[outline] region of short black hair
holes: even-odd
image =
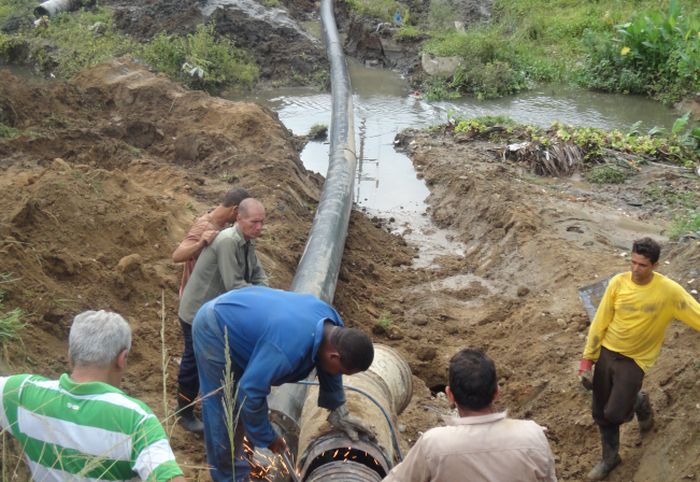
[[[369,336],[360,330],[353,328],[338,327],[338,329],[333,330],[330,335],[329,341],[338,351],[342,365],[346,370],[354,372],[367,370],[372,363],[374,356],[374,350],[372,342]]]
[[[496,393],[498,383],[495,364],[483,351],[467,348],[460,351],[451,358],[449,365],[449,386],[455,398],[456,403],[461,407],[471,410],[480,410],[487,407],[492,403]]]
[[[226,207],[238,206],[242,200],[251,197],[247,190],[240,188],[233,188],[226,193],[223,200],[222,205]]]
[[[650,260],[652,264],[656,263],[660,257],[661,249],[660,245],[654,240],[648,237],[646,237],[633,241],[632,252],[640,255],[644,256]]]

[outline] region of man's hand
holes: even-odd
[[[581,383],[587,390],[592,390],[593,386],[592,382],[593,378],[592,370],[593,364],[592,360],[585,359],[581,359],[580,362],[578,372],[578,376]]]
[[[201,238],[203,245],[203,246],[207,246],[211,244],[218,234],[220,232],[217,230],[207,230],[202,233],[200,240]]]
[[[274,453],[278,454],[282,454],[289,449],[287,449],[287,445],[283,437],[279,436],[268,446],[268,449]]]
[[[346,433],[346,434],[351,440],[356,441],[359,439],[359,433],[365,433],[372,441],[376,441],[376,434],[371,428],[367,427],[358,419],[350,415],[346,403],[332,410],[327,420],[333,427]]]

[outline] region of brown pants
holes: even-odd
[[[593,380],[593,391],[592,414],[596,423],[601,426],[619,425],[630,420],[634,417],[634,406],[637,394],[641,389],[644,376],[643,370],[630,358],[602,347],[600,356],[595,365]]]

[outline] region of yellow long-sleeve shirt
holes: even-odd
[[[632,281],[630,271],[616,275],[612,278],[598,307],[595,317],[590,327],[583,358],[596,361],[600,354],[601,345],[610,350],[632,358],[645,373],[655,362],[659,354],[667,326],[676,318],[700,332],[700,304],[676,282],[660,274],[655,272],[652,281],[645,285],[637,285]]]

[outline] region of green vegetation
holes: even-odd
[[[405,25],[411,24],[411,38],[428,37],[422,49],[437,56],[456,56],[463,59],[462,65],[450,79],[431,79],[425,89],[431,98],[468,94],[484,98],[502,96],[526,89],[534,82],[575,82],[583,86],[607,91],[645,94],[670,102],[700,90],[700,6],[695,2],[680,3],[676,0],[636,0],[632,2],[621,0],[599,0],[595,2],[572,2],[568,0],[494,0],[491,21],[462,26],[460,12],[452,0],[431,0],[429,12],[422,18],[412,15]],[[350,6],[359,13],[388,22],[392,13],[399,7],[404,19],[408,18],[410,2],[347,0]]]
[[[22,321],[22,310],[18,308],[12,310],[6,311],[4,304],[6,292],[2,287],[7,284],[15,281],[10,273],[0,273],[0,347],[4,354],[7,344],[11,342],[21,342],[20,333],[26,325]]]
[[[12,16],[25,17],[21,28],[14,34],[0,34],[0,60],[5,62],[32,63],[44,71],[60,78],[68,78],[83,69],[127,54],[144,61],[178,81],[191,87],[212,90],[235,84],[248,87],[258,78],[259,70],[252,58],[244,51],[236,47],[230,39],[216,35],[213,25],[201,25],[191,34],[180,36],[161,33],[149,42],[140,44],[115,30],[111,9],[99,7],[93,9],[62,13],[50,19],[44,19],[37,27],[33,27],[31,11],[36,4],[27,0],[0,0],[0,27]]]
[[[173,36],[162,33],[158,34],[151,42],[143,47],[143,58],[149,63],[169,76],[193,87],[208,88],[218,88],[232,84],[240,84],[249,86],[258,78],[259,70],[253,60],[242,50],[237,48],[230,39],[216,37],[213,25],[200,25],[194,33],[183,36]]]
[[[685,234],[700,232],[700,209],[693,210],[689,210],[684,214],[679,216],[675,219],[670,231],[669,234],[671,238],[676,239]]]
[[[328,135],[328,127],[326,124],[318,123],[311,126],[307,135],[308,139],[318,141],[322,141],[327,139]]]
[[[134,51],[136,46],[127,36],[117,33],[113,28],[111,11],[104,9],[97,9],[92,11],[59,14],[43,25],[27,32],[30,43],[31,56],[42,70],[64,78],[69,77],[86,68]]]
[[[595,166],[586,173],[585,177],[589,182],[599,184],[619,184],[624,182],[630,175],[630,171],[615,165],[605,164],[599,166]]]
[[[17,129],[8,126],[0,122],[0,138],[4,138],[11,139],[16,137],[20,135],[21,132]]]
[[[639,13],[623,24],[615,25],[613,31],[588,32],[584,40],[587,51],[586,63],[581,72],[580,82],[585,86],[609,91],[650,95],[666,101],[675,101],[687,94],[695,92],[700,84],[700,11],[685,11],[677,0],[672,0],[666,10],[651,9]]]
[[[346,3],[357,13],[362,16],[372,17],[385,22],[391,22],[396,11],[400,12],[404,23],[409,23],[409,8],[400,1],[392,0],[346,0]]]
[[[33,10],[38,4],[38,2],[27,0],[0,0],[0,26],[5,24],[10,19],[14,17],[18,18],[30,16]]]

